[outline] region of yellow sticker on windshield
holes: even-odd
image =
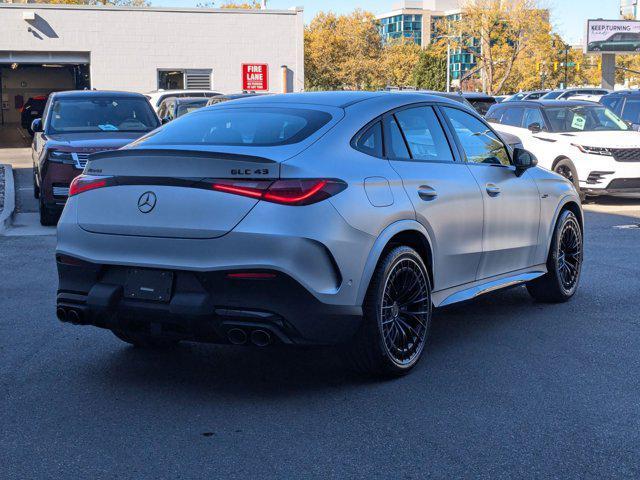
[[[586,122],[586,118],[582,116],[575,114],[574,114],[571,126],[574,129],[580,130],[584,130]]]

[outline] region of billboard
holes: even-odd
[[[586,49],[586,53],[622,53],[627,54],[636,52],[640,54],[640,21],[628,20],[588,20],[587,24]]]
[[[242,64],[242,87],[243,91],[268,91],[268,64]]]

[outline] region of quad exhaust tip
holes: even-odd
[[[263,347],[268,346],[271,342],[271,335],[267,332],[263,330],[254,330],[251,334],[250,339],[251,337],[251,342],[255,345],[259,347]]]
[[[60,307],[56,309],[56,315],[58,319],[62,322],[66,322],[68,321],[67,317],[67,313],[65,309],[61,307]]]
[[[234,328],[227,331],[227,335],[229,342],[235,345],[244,345],[247,341],[247,335],[244,330],[238,328]]]
[[[234,345],[242,345],[246,344],[250,341],[254,346],[263,347],[270,345],[272,342],[272,338],[270,333],[264,330],[259,329],[251,331],[250,335],[247,335],[245,330],[238,328],[233,328],[227,331],[227,337],[230,343]]]

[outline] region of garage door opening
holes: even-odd
[[[89,64],[38,64],[1,63],[0,68],[0,97],[2,102],[0,112],[0,125],[6,128],[15,126],[27,129],[33,119],[41,116],[44,103],[51,92],[78,89],[90,89],[90,83]]]

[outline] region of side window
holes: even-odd
[[[164,103],[162,103],[158,111],[158,115],[160,119],[163,119],[166,115],[166,104]]]
[[[501,120],[501,124],[517,127],[521,127],[523,118],[524,111],[524,107],[512,107],[505,110]]]
[[[388,119],[387,129],[388,127],[388,134],[386,139],[387,155],[389,158],[396,159],[409,159],[411,158],[401,131],[394,117],[390,116]]]
[[[453,156],[447,140],[437,117],[432,107],[418,107],[402,110],[396,113],[395,116],[406,139],[411,155],[414,160],[430,160],[453,161]]]
[[[619,115],[621,110],[623,101],[623,97],[619,96],[617,97],[615,96],[611,97],[607,96],[607,97],[602,98],[600,102],[615,113]]]
[[[624,120],[630,121],[635,124],[640,124],[640,99],[636,98],[627,98],[627,100],[624,107],[624,111],[622,116]]]
[[[175,117],[175,111],[176,103],[174,102],[169,102],[167,105],[167,118],[168,116],[169,120],[173,120]]]
[[[525,128],[529,128],[532,124],[538,124],[542,130],[546,129],[545,123],[541,111],[537,108],[525,108],[524,119],[522,126]]]
[[[502,107],[491,107],[490,109],[485,116],[486,120],[493,123],[501,123],[501,118],[506,108]]]
[[[354,145],[356,149],[366,154],[377,157],[383,157],[382,146],[382,129],[381,122],[378,121],[367,129],[367,130],[358,137]]]
[[[511,165],[510,159],[505,146],[499,138],[482,122],[473,116],[460,110],[444,106],[443,110],[450,121],[466,156],[468,162],[484,164],[503,165],[507,166]]]

